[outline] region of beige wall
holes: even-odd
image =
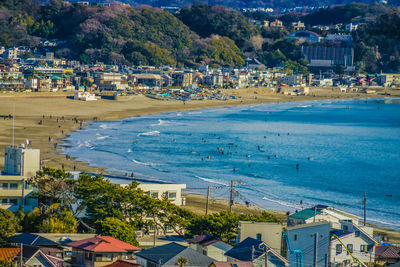
[[[168,198],[171,202],[179,206],[180,206],[184,205],[184,197],[182,197],[182,190],[186,188],[186,184],[180,184],[148,183],[140,183],[138,187],[141,189],[145,192],[149,192],[149,193],[151,197],[153,193],[155,197],[156,193],[158,198],[158,199],[162,200],[166,193],[168,193],[169,197]],[[175,192],[176,196],[174,198],[173,195]],[[125,185],[120,185],[123,186],[127,186]]]
[[[33,149],[29,148],[8,146],[6,147],[5,162],[5,170],[6,174],[13,175],[19,175],[29,177],[36,175],[36,172],[40,170],[40,149]]]
[[[249,237],[257,239],[257,234],[261,234],[261,240],[274,249],[279,252],[281,247],[282,227],[283,226],[279,223],[255,222],[243,221],[239,221],[239,228],[238,241],[240,242]]]

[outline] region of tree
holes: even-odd
[[[4,209],[0,209],[0,243],[6,241],[9,237],[13,236],[16,232],[20,230],[20,227],[17,220],[12,212],[8,210]]]
[[[138,246],[139,244],[136,238],[136,236],[134,228],[129,224],[117,218],[109,217],[106,218],[95,223],[96,231],[97,229],[97,234],[108,236],[111,236],[115,238],[135,246]]]
[[[178,263],[179,267],[182,267],[189,262],[188,261],[186,258],[182,257],[178,257],[177,261],[177,265]]]
[[[71,175],[63,170],[49,168],[44,166],[43,169],[37,173],[37,175],[29,179],[29,183],[38,188],[38,193],[39,205],[42,211],[46,211],[52,205],[58,203],[70,210],[72,210],[76,200],[74,196],[75,184],[75,180],[69,178]]]
[[[65,208],[61,208],[59,204],[53,204],[49,209],[42,217],[42,221],[40,227],[40,232],[53,233],[77,233],[78,222],[71,211],[66,210]]]
[[[238,224],[239,220],[246,221],[271,222],[278,222],[279,220],[274,216],[265,212],[260,215],[254,215],[238,214],[227,211],[221,211],[223,212],[208,215],[200,217],[194,218],[187,227],[187,230],[190,235],[199,235],[208,233],[213,235],[228,243],[234,243],[238,230]]]

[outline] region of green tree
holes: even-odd
[[[178,257],[177,262],[177,263],[179,267],[182,267],[189,262],[188,261],[186,258],[182,257]]]
[[[37,173],[37,175],[29,179],[29,183],[38,188],[38,193],[39,206],[42,211],[46,211],[52,205],[58,203],[70,210],[72,210],[75,204],[76,204],[76,200],[74,196],[75,186],[76,183],[74,179],[69,178],[70,174],[62,170],[43,167],[43,169]]]
[[[60,208],[60,204],[53,204],[45,214],[43,214],[42,219],[41,225],[39,226],[40,232],[51,233],[77,233],[78,222],[71,211],[69,211],[64,208]]]
[[[136,238],[136,236],[134,228],[129,224],[117,218],[109,217],[106,218],[102,220],[96,221],[95,226],[98,234],[107,236],[111,236],[122,241],[126,242],[135,246],[138,246],[139,244]]]
[[[20,230],[20,227],[17,220],[12,212],[8,210],[4,209],[0,209],[0,243],[6,241],[7,239],[15,234],[15,232]]]
[[[246,221],[271,222],[278,222],[279,220],[274,216],[265,212],[260,215],[254,215],[238,214],[227,211],[223,211],[219,213],[210,214],[205,216],[194,218],[187,227],[187,230],[190,235],[199,235],[208,233],[213,235],[228,243],[234,243],[238,230],[238,224],[239,220]]]

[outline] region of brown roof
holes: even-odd
[[[375,255],[378,257],[385,258],[400,259],[400,248],[393,246],[389,245],[386,245],[382,246],[377,246],[375,250]]]
[[[222,267],[254,267],[253,263],[250,261],[215,261],[209,266]]]
[[[3,261],[8,262],[12,262],[16,256],[20,253],[20,248],[0,248],[0,260]]]

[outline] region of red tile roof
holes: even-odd
[[[98,236],[78,241],[76,241],[65,244],[74,248],[78,248],[83,250],[95,252],[124,252],[136,250],[142,250],[137,247],[109,236]]]
[[[16,256],[20,253],[20,248],[0,248],[0,260],[3,261],[8,262],[12,262]]]
[[[120,260],[118,260],[113,263],[105,266],[103,267],[140,267],[141,265],[134,263],[127,262]]]

